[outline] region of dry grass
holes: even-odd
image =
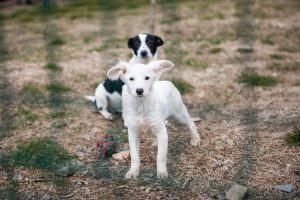
[[[235,181],[249,188],[246,199],[299,199],[299,176],[295,176],[294,170],[299,168],[300,150],[298,146],[288,145],[285,140],[287,134],[293,132],[300,125],[299,102],[300,87],[299,82],[299,2],[291,0],[285,1],[230,1],[161,1],[157,8],[157,34],[165,38],[165,45],[159,49],[159,58],[172,60],[176,65],[173,71],[164,75],[162,79],[186,81],[174,83],[184,91],[183,99],[193,117],[200,117],[201,121],[196,124],[202,139],[201,146],[194,148],[190,147],[188,130],[171,120],[169,128],[169,147],[168,166],[170,177],[165,180],[156,180],[156,147],[151,146],[155,137],[149,133],[142,134],[141,145],[141,174],[137,180],[125,180],[124,176],[131,161],[99,160],[95,146],[95,139],[99,133],[115,134],[122,145],[126,145],[126,135],[120,115],[113,121],[107,121],[94,111],[94,107],[83,99],[83,95],[94,94],[95,83],[104,79],[107,70],[117,62],[119,58],[127,59],[130,52],[126,44],[126,39],[140,32],[148,32],[147,1],[134,1],[129,4],[119,1],[101,1],[102,8],[97,1],[84,2],[77,0],[67,5],[63,4],[45,15],[41,15],[40,8],[25,9],[6,8],[0,20],[0,52],[5,53],[0,55],[0,102],[1,122],[0,161],[7,155],[17,155],[9,167],[0,162],[0,199],[41,199],[44,194],[48,194],[55,198],[86,199],[166,199],[170,196],[182,199],[217,199],[219,194],[227,191]],[[58,155],[60,160],[74,156],[82,161],[89,170],[86,176],[77,172],[73,176],[65,178],[57,177],[50,168]],[[281,82],[270,87],[250,87],[237,81],[239,76],[247,71],[270,75]],[[274,189],[273,186],[288,183],[296,185],[296,191],[289,193],[283,193]],[[250,77],[250,81],[260,82],[261,77]],[[50,158],[45,162],[34,160],[34,156],[38,158]],[[23,176],[19,181],[12,178],[18,173]],[[23,155],[24,148],[31,155]],[[36,148],[30,148],[38,140]],[[83,157],[77,152],[84,151]],[[41,141],[35,138],[47,138]],[[41,168],[40,164],[47,164]]]

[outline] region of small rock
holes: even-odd
[[[219,194],[218,195],[218,200],[225,200],[226,198],[225,197],[225,193],[221,193]]]
[[[12,179],[15,181],[19,181],[23,178],[21,174],[17,172],[13,177]]]
[[[158,194],[160,196],[161,196],[165,193],[163,191],[159,191]]]
[[[180,200],[180,198],[178,197],[174,197],[174,200]]]
[[[128,158],[129,158],[130,152],[129,150],[125,151],[121,151],[123,152],[116,153],[112,155],[113,159],[118,160],[124,160]]]
[[[145,187],[143,186],[140,187],[141,190],[145,190]]]
[[[147,187],[145,191],[147,192],[145,193],[149,193],[151,189],[149,186],[148,189]]]
[[[167,200],[173,200],[175,199],[171,196],[167,197]]]
[[[284,192],[288,192],[288,193],[292,192],[295,188],[296,187],[291,184],[283,184],[285,185],[280,185],[274,186],[274,188]]]
[[[247,187],[241,186],[237,184],[236,184],[232,186],[226,194],[226,196],[225,194],[226,199],[231,200],[241,200],[244,196],[247,191]]]
[[[41,199],[42,200],[51,200],[52,198],[49,194],[45,194]]]
[[[65,166],[60,169],[56,171],[56,173],[58,176],[67,177],[73,175],[75,172],[74,168],[68,165],[66,166]]]
[[[193,120],[191,121],[198,122],[202,120],[198,117],[194,117],[196,118],[190,118]]]

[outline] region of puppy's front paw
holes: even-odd
[[[158,171],[157,172],[157,178],[159,179],[163,179],[168,177],[168,172],[165,170],[162,171],[162,170]]]
[[[137,170],[130,170],[126,173],[125,178],[128,179],[136,179],[139,174],[139,171]]]
[[[200,145],[200,137],[198,136],[196,137],[192,137],[191,140],[190,145],[192,146],[196,146]]]
[[[115,116],[112,114],[108,112],[101,112],[101,113],[105,119],[106,118],[108,120],[114,120]]]

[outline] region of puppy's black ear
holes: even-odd
[[[129,37],[128,42],[127,44],[130,49],[133,49],[133,39],[135,38],[130,38]]]
[[[155,37],[157,44],[157,46],[161,46],[165,43],[164,42],[160,37],[156,36]]]

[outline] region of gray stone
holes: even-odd
[[[51,195],[47,194],[46,194],[40,199],[43,200],[51,200],[52,199]]]
[[[23,178],[21,174],[17,172],[13,177],[12,179],[15,181],[19,181]]]
[[[237,184],[236,184],[232,186],[226,194],[226,196],[225,194],[226,199],[231,200],[242,200],[242,199],[247,191],[247,187],[241,186]]]
[[[75,169],[72,167],[68,165],[66,166],[65,166],[56,171],[56,173],[58,176],[67,177],[73,175],[75,173]]]
[[[285,185],[280,185],[274,186],[274,188],[284,192],[288,192],[288,193],[292,192],[295,188],[295,186],[291,184],[283,184]]]
[[[226,198],[225,197],[225,193],[221,193],[219,194],[218,195],[218,200],[225,200]]]

